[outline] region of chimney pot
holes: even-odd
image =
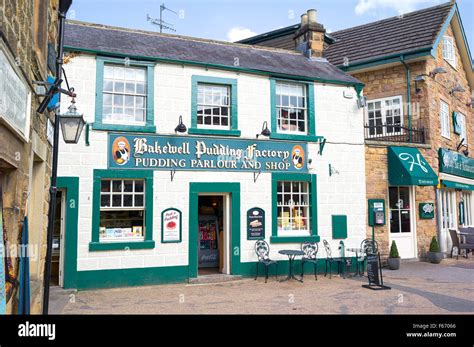
[[[307,13],[303,14],[301,16],[301,27],[302,27],[308,24],[308,17]]]
[[[308,22],[309,24],[313,24],[317,23],[317,11],[315,9],[311,9],[307,11]]]

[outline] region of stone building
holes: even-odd
[[[0,5],[0,215],[2,219],[7,242],[6,247],[10,252],[15,276],[18,276],[18,247],[25,211],[28,211],[29,226],[31,290],[31,313],[41,313],[43,271],[44,267],[51,160],[51,144],[48,140],[48,124],[53,120],[52,115],[42,115],[35,113],[41,99],[36,95],[34,81],[45,81],[48,76],[55,74],[55,52],[57,32],[57,11],[58,1],[26,0],[1,0]],[[16,285],[6,305],[6,313],[16,313]]]
[[[362,89],[361,82],[327,62],[310,58],[298,52],[172,35],[73,21],[69,21],[65,30],[66,70],[71,84],[76,86],[77,100],[88,123],[83,141],[76,145],[60,144],[58,184],[64,201],[76,200],[77,209],[63,203],[66,219],[61,228],[64,238],[64,269],[60,283],[67,288],[95,288],[198,280],[202,276],[254,276],[258,260],[255,250],[256,241],[265,240],[270,246],[270,257],[278,261],[280,274],[288,272],[288,257],[277,252],[286,249],[299,250],[303,242],[321,241],[318,257],[327,257],[321,242],[326,239],[336,256],[342,240],[347,247],[356,247],[365,237],[365,179],[363,112],[357,105],[357,95]],[[319,271],[324,271],[325,262],[321,261]]]
[[[324,58],[365,83],[364,94],[367,99],[365,110],[365,134],[367,197],[370,203],[385,203],[386,219],[385,225],[375,226],[375,232],[383,253],[387,254],[391,241],[395,240],[402,258],[424,257],[433,236],[438,236],[442,250],[448,254],[452,248],[448,230],[474,225],[474,167],[473,150],[468,149],[474,138],[473,88],[474,84],[473,63],[457,4],[453,1],[441,5],[351,28],[324,34]],[[302,31],[313,31],[315,26],[307,25],[309,15],[304,14],[301,23],[239,41],[246,44],[298,49],[311,49],[297,44]],[[367,224],[367,235],[371,235],[373,228]],[[412,163],[407,173],[403,164]],[[321,37],[321,30],[317,30],[316,34]],[[438,177],[433,177],[431,168]]]

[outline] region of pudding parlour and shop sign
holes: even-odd
[[[307,147],[305,143],[264,140],[254,140],[169,136],[156,136],[109,134],[108,149],[108,167],[112,169],[137,169],[170,170],[204,170],[278,172],[293,172],[304,173],[308,172],[307,163]]]

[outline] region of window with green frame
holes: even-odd
[[[96,101],[95,120],[93,124],[93,129],[100,130],[144,132],[156,132],[156,127],[154,121],[154,62],[134,61],[122,59],[96,56]]]
[[[89,245],[89,251],[136,249],[147,249],[154,248],[155,244],[153,240],[153,171],[100,170],[96,168],[93,175],[93,189],[92,240]]]
[[[272,173],[272,235],[270,239],[271,243],[298,243],[307,241],[314,242],[319,242],[319,237],[317,231],[317,184],[316,175],[308,174],[296,174]]]
[[[270,79],[271,97],[271,134],[270,138],[278,139],[308,141],[315,141],[319,138],[316,135],[315,113],[314,90],[314,86],[312,82],[293,81],[276,79]]]
[[[213,135],[236,136],[240,136],[241,132],[238,128],[238,104],[237,79],[222,78],[206,76],[192,75],[191,116],[191,126],[188,130],[189,134]]]

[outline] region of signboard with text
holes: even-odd
[[[162,212],[162,243],[170,243],[181,242],[181,235],[182,231],[181,220],[181,211],[177,209],[173,208],[168,208]]]
[[[195,171],[230,171],[307,173],[307,147],[305,143],[264,140],[212,138],[181,136],[109,134],[108,151],[108,167],[112,169],[184,170]]]
[[[265,238],[265,213],[263,209],[257,207],[247,210],[247,240],[260,240]]]
[[[439,150],[439,154],[440,172],[463,177],[471,179],[474,179],[474,158],[469,158],[460,153],[440,148]]]

